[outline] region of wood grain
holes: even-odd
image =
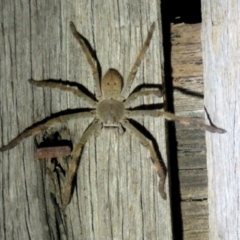
[[[240,129],[240,86],[239,82],[240,76],[239,61],[240,57],[239,40],[240,33],[239,12],[235,1],[227,0],[214,1],[202,1],[203,27],[202,31],[203,47],[204,79],[205,77],[205,104],[211,114],[212,120],[217,124],[227,130],[226,134],[220,136],[208,134],[206,136],[207,143],[208,175],[209,188],[208,192],[209,198],[209,239],[240,239],[240,163],[239,165],[240,147],[239,135]]]
[[[109,67],[117,69],[126,77],[143,43],[152,22],[156,22],[156,29],[149,49],[140,67],[131,90],[140,84],[147,83],[162,84],[162,63],[163,63],[161,30],[160,1],[103,1],[25,1],[11,0],[0,4],[1,32],[0,57],[1,83],[0,96],[1,115],[0,122],[0,145],[5,144],[31,124],[55,113],[69,108],[88,107],[86,102],[68,93],[56,90],[35,88],[28,83],[27,79],[59,79],[72,81],[83,84],[89,91],[94,92],[91,70],[79,45],[70,32],[69,22],[73,21],[78,29],[94,48],[101,64],[103,75]],[[2,203],[0,209],[1,239],[143,239],[172,239],[169,197],[167,201],[162,200],[158,191],[158,177],[146,151],[137,140],[127,133],[122,136],[113,131],[105,131],[97,138],[91,138],[85,147],[78,172],[75,190],[72,200],[66,211],[66,219],[60,219],[58,210],[52,203],[45,190],[47,185],[41,164],[34,156],[35,143],[33,138],[26,139],[15,148],[0,155],[0,167],[2,172],[0,182],[2,189],[0,196]],[[163,119],[145,119],[140,122],[153,134],[166,165],[165,125]],[[71,121],[66,125],[70,132],[71,140],[75,145],[91,120]],[[160,102],[155,98],[147,97],[135,102],[139,104]]]
[[[206,201],[191,201],[187,202],[183,202],[181,205],[182,210],[183,228],[183,239],[191,239],[198,240],[209,239],[208,237],[209,233],[208,224],[208,202]]]
[[[182,238],[188,240],[205,240],[208,236],[208,220],[207,187],[206,153],[205,138],[205,131],[200,130],[194,126],[187,126],[177,123],[175,124],[176,134],[177,163],[171,163],[177,165],[176,169],[178,176],[173,176],[173,181],[176,185],[179,181],[179,202],[182,227],[178,221],[175,227],[175,234],[182,235]],[[201,30],[201,24],[186,24],[182,23],[171,26],[172,46],[171,59],[173,74],[174,102],[174,108],[177,115],[185,116],[204,120],[203,87],[204,89],[202,73],[201,40],[200,36]],[[174,204],[178,205],[175,200]]]

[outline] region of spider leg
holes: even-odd
[[[71,198],[73,185],[73,181],[76,175],[78,166],[79,165],[80,157],[82,151],[85,144],[95,132],[99,132],[101,127],[101,123],[98,119],[94,119],[92,123],[83,134],[79,141],[79,142],[74,148],[71,155],[71,158],[68,164],[69,167],[67,173],[66,171],[65,188],[62,196],[62,200],[63,206],[65,206],[69,203]]]
[[[33,136],[37,134],[55,124],[61,122],[66,122],[66,121],[78,118],[86,118],[93,117],[95,116],[95,112],[93,109],[92,111],[88,111],[75,113],[68,114],[41,121],[41,122],[36,123],[30,127],[26,129],[15,138],[6,145],[1,147],[0,150],[1,151],[5,151],[10,149],[14,147],[18,144],[24,139],[30,136]]]
[[[137,72],[139,66],[149,46],[153,33],[153,32],[155,28],[155,23],[153,23],[148,33],[147,37],[141,50],[137,57],[137,58],[126,80],[123,88],[122,91],[121,95],[123,99],[127,99],[126,98],[129,93],[130,88]]]
[[[43,87],[58,88],[58,89],[70,92],[82,98],[89,103],[92,107],[96,106],[97,102],[96,102],[91,98],[84,93],[79,89],[73,87],[67,86],[63,84],[56,82],[52,80],[41,80],[37,81],[32,79],[29,79],[28,81],[35,86],[39,87]]]
[[[154,95],[158,97],[162,97],[163,95],[161,91],[159,90],[143,90],[132,94],[128,97],[124,103],[125,107],[126,108],[130,107],[131,104],[136,98],[144,96]]]
[[[98,69],[95,63],[91,53],[89,50],[89,49],[85,43],[84,38],[79,32],[77,32],[76,28],[73,22],[70,22],[70,27],[72,32],[74,36],[77,40],[81,46],[83,51],[90,66],[92,70],[93,76],[95,82],[95,86],[96,98],[99,99],[100,99],[102,95],[100,85],[100,78],[99,74]]]
[[[137,129],[127,120],[124,120],[123,125],[126,129],[134,135],[140,141],[143,146],[147,148],[150,153],[150,157],[152,160],[152,161],[156,168],[158,174],[160,178],[159,185],[159,191],[163,199],[166,199],[166,194],[164,190],[165,181],[166,177],[166,169],[162,160],[158,158],[155,150],[150,141]]]
[[[214,133],[223,133],[227,132],[223,129],[216,127],[212,125],[209,125],[197,120],[189,118],[178,116],[175,115],[169,112],[167,112],[156,110],[133,110],[127,112],[129,118],[130,117],[141,117],[145,116],[158,117],[163,117],[169,121],[178,121],[184,124],[189,124],[194,125],[200,128],[201,129]]]

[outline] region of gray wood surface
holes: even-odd
[[[179,181],[181,219],[182,221],[182,238],[188,240],[204,240],[208,239],[208,219],[207,180],[205,135],[205,131],[199,129],[195,126],[187,126],[176,122],[175,127],[176,131],[177,153],[177,169]],[[203,73],[202,56],[201,39],[201,24],[182,24],[171,25],[172,47],[171,57],[172,63],[174,95],[174,107],[176,115],[180,115],[204,120],[204,109],[203,96],[204,84],[202,75]],[[176,179],[178,177],[172,176]]]
[[[239,60],[240,62],[239,36],[240,38],[239,29],[240,25],[239,20],[239,9],[236,1],[230,0],[222,0],[218,1],[215,0],[211,1],[202,1],[203,26],[202,30],[203,50],[204,75],[205,81],[205,105],[209,112],[213,122],[217,125],[227,130],[227,134],[221,135],[206,134],[207,143],[208,175],[209,188],[208,192],[209,198],[209,228],[210,232],[209,239],[240,239],[240,163],[239,159],[240,153],[240,143],[239,139],[240,125],[240,86],[239,81],[240,77]]]
[[[96,50],[104,74],[109,67],[118,69],[126,77],[143,43],[152,22],[156,22],[156,29],[149,49],[139,69],[132,87],[145,83],[162,84],[162,49],[160,1],[86,1],[0,1],[0,16],[1,24],[0,47],[0,145],[5,144],[30,125],[52,114],[69,108],[90,107],[80,99],[62,91],[32,87],[27,80],[31,77],[35,79],[62,79],[82,83],[89,91],[94,92],[92,73],[79,45],[70,32],[69,22],[73,21],[77,28]],[[91,138],[86,145],[83,153],[72,200],[67,208],[65,219],[61,221],[59,214],[52,204],[48,191],[48,185],[42,164],[34,157],[35,142],[33,137],[30,137],[11,150],[0,154],[1,184],[0,199],[0,239],[172,239],[169,197],[166,201],[162,200],[158,191],[158,177],[147,152],[136,139],[127,133],[122,136],[113,131],[104,131],[98,138]],[[159,150],[166,164],[165,124],[163,120],[146,118],[140,121],[153,135],[158,144]],[[76,144],[81,135],[91,120],[69,121],[64,126],[69,130],[72,142]],[[135,104],[159,103],[159,99],[149,97],[137,100]],[[168,183],[166,189],[168,194]]]

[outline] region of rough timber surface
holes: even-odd
[[[181,208],[183,231],[183,239],[190,240],[194,240],[199,239],[203,240],[208,239],[208,219],[207,196],[207,180],[206,159],[205,136],[205,132],[193,126],[187,126],[180,124],[176,124],[176,129],[177,151],[179,179],[180,184]],[[201,24],[183,24],[172,25],[171,33],[172,37],[172,53],[171,57],[172,61],[174,96],[174,107],[176,115],[181,115],[204,120],[203,89],[201,43],[200,32],[201,34]]]
[[[240,239],[240,163],[239,159],[240,153],[240,140],[239,136],[240,130],[240,86],[239,82],[240,76],[240,50],[239,46],[240,38],[240,21],[239,23],[240,13],[239,8],[235,0],[214,0],[212,1],[202,1],[202,17],[203,21],[202,26],[203,55],[204,63],[205,95],[205,104],[209,107],[209,111],[214,113],[213,119],[220,127],[224,128],[227,132],[221,136],[208,134],[206,136],[206,140],[208,148],[207,156],[208,162],[208,178],[209,186],[208,190],[209,200],[209,239]]]
[[[90,107],[80,99],[62,91],[33,87],[28,83],[27,79],[61,79],[83,84],[89,91],[94,92],[93,80],[91,70],[79,45],[70,32],[69,22],[73,21],[78,29],[94,48],[101,64],[103,75],[109,67],[118,69],[125,77],[133,64],[152,23],[156,22],[156,28],[150,46],[133,83],[132,90],[139,84],[147,83],[162,84],[162,50],[160,1],[87,1],[24,1],[11,0],[0,2],[1,36],[0,52],[1,56],[0,67],[0,112],[0,145],[5,144],[30,125],[52,114],[69,108]],[[92,137],[86,145],[82,156],[72,200],[66,210],[65,219],[61,219],[60,215],[46,191],[45,173],[40,163],[34,156],[35,142],[33,136],[26,139],[13,149],[0,154],[0,165],[1,171],[0,184],[2,188],[0,192],[0,239],[165,239],[172,239],[169,197],[165,202],[158,192],[158,177],[147,152],[136,139],[127,133],[122,136],[113,131],[105,131],[98,138]],[[166,164],[165,126],[163,119],[154,119],[146,118],[140,121],[153,135],[158,144],[159,150]],[[71,140],[75,145],[91,120],[74,120],[64,125],[70,132]],[[137,100],[136,104],[158,103],[159,99],[150,97]],[[166,189],[168,196],[168,183]]]

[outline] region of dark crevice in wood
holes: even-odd
[[[167,122],[168,148],[168,175],[170,179],[171,204],[172,218],[173,237],[180,240],[183,239],[183,227],[181,211],[180,198],[180,189],[178,172],[177,149],[176,137],[175,126],[172,122]],[[163,38],[164,60],[164,68],[165,78],[164,83],[166,91],[166,103],[165,107],[169,112],[174,112],[173,97],[172,73],[171,58],[171,14],[172,10],[171,5],[169,1],[163,1],[161,10],[162,12],[162,24]]]
[[[202,21],[201,14],[201,0],[181,0],[183,1],[175,0],[171,0],[167,1],[162,1],[165,2],[163,3],[168,2],[169,6],[168,11],[168,15],[171,22],[176,24],[179,23],[185,23],[192,24],[199,23]]]

